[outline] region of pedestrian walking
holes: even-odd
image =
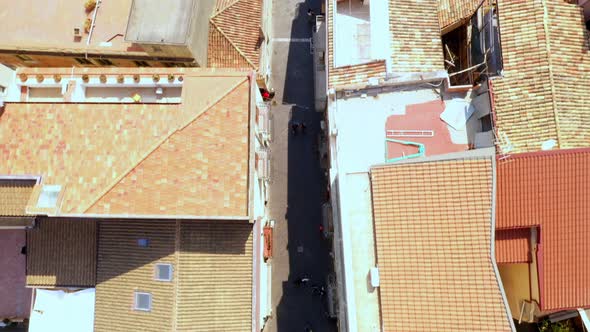
[[[304,275],[294,280],[294,284],[298,286],[303,286],[307,284],[310,280],[310,278],[308,276]]]
[[[325,290],[324,286],[313,286],[312,289],[312,294],[315,295],[319,295],[321,297],[325,295]]]
[[[304,134],[305,132],[306,126],[307,125],[303,122],[299,124],[300,130],[301,128],[301,133]]]
[[[299,124],[295,122],[294,121],[291,125],[292,132],[295,137],[297,135],[297,131],[299,126]]]
[[[307,14],[309,23],[314,23],[315,21],[315,17],[316,15],[314,11],[310,8],[308,8]]]

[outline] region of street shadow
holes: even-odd
[[[313,60],[310,43],[301,41],[311,38],[312,24],[307,12],[310,7],[315,13],[319,13],[321,9],[320,1],[309,1],[298,4],[294,18],[290,35],[291,41],[288,51],[285,81],[281,103],[290,105],[288,129],[288,149],[287,208],[286,215],[288,231],[287,242],[289,273],[288,280],[282,283],[282,294],[274,314],[278,332],[304,331],[307,326],[315,331],[337,331],[335,322],[327,317],[327,299],[325,295],[314,294],[313,287],[326,286],[326,281],[333,268],[330,242],[323,237],[320,227],[322,223],[322,205],[326,200],[326,183],[324,172],[320,167],[319,146],[320,123],[323,114],[314,110],[314,83]],[[308,284],[297,286],[294,281],[305,275],[311,279]]]

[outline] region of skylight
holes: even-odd
[[[37,208],[52,208],[56,207],[57,202],[59,194],[61,190],[61,185],[44,185],[41,190],[37,204]]]

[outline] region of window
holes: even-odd
[[[135,292],[134,310],[145,311],[151,311],[152,301],[152,297],[151,293],[139,292]]]
[[[100,65],[105,66],[112,66],[113,64],[110,60],[106,59],[94,59],[94,61]]]
[[[0,94],[3,94],[5,92],[6,88],[5,86],[0,85]]]
[[[137,240],[137,243],[139,247],[148,247],[149,245],[149,239],[145,238],[141,238]]]
[[[37,208],[53,208],[56,206],[59,194],[61,187],[60,185],[44,185],[41,190],[37,204]]]
[[[135,61],[133,62],[137,65],[135,66],[142,67],[150,67],[149,63],[145,61]]]
[[[162,281],[171,281],[172,279],[173,268],[171,264],[156,264],[155,267],[155,280]]]
[[[85,58],[74,58],[79,64],[86,65],[93,65],[93,63],[87,59]]]
[[[15,56],[22,61],[28,62],[33,61],[34,61],[33,58],[32,58],[29,56],[21,54],[19,54]]]

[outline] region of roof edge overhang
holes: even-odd
[[[229,221],[233,220],[238,221],[243,221],[250,220],[250,216],[211,216],[189,215],[165,215],[143,214],[106,214],[64,213],[52,215],[51,214],[45,215],[45,217],[56,218],[81,218],[104,219],[147,219],[160,220],[164,219],[175,220],[224,220]]]
[[[432,162],[445,161],[466,159],[495,158],[495,148],[491,147],[492,148],[484,148],[451,153],[440,155],[415,158],[400,161],[392,163],[386,163],[373,165],[371,169],[407,164],[411,164]],[[495,163],[492,165],[495,170]],[[495,195],[495,191],[493,194]]]

